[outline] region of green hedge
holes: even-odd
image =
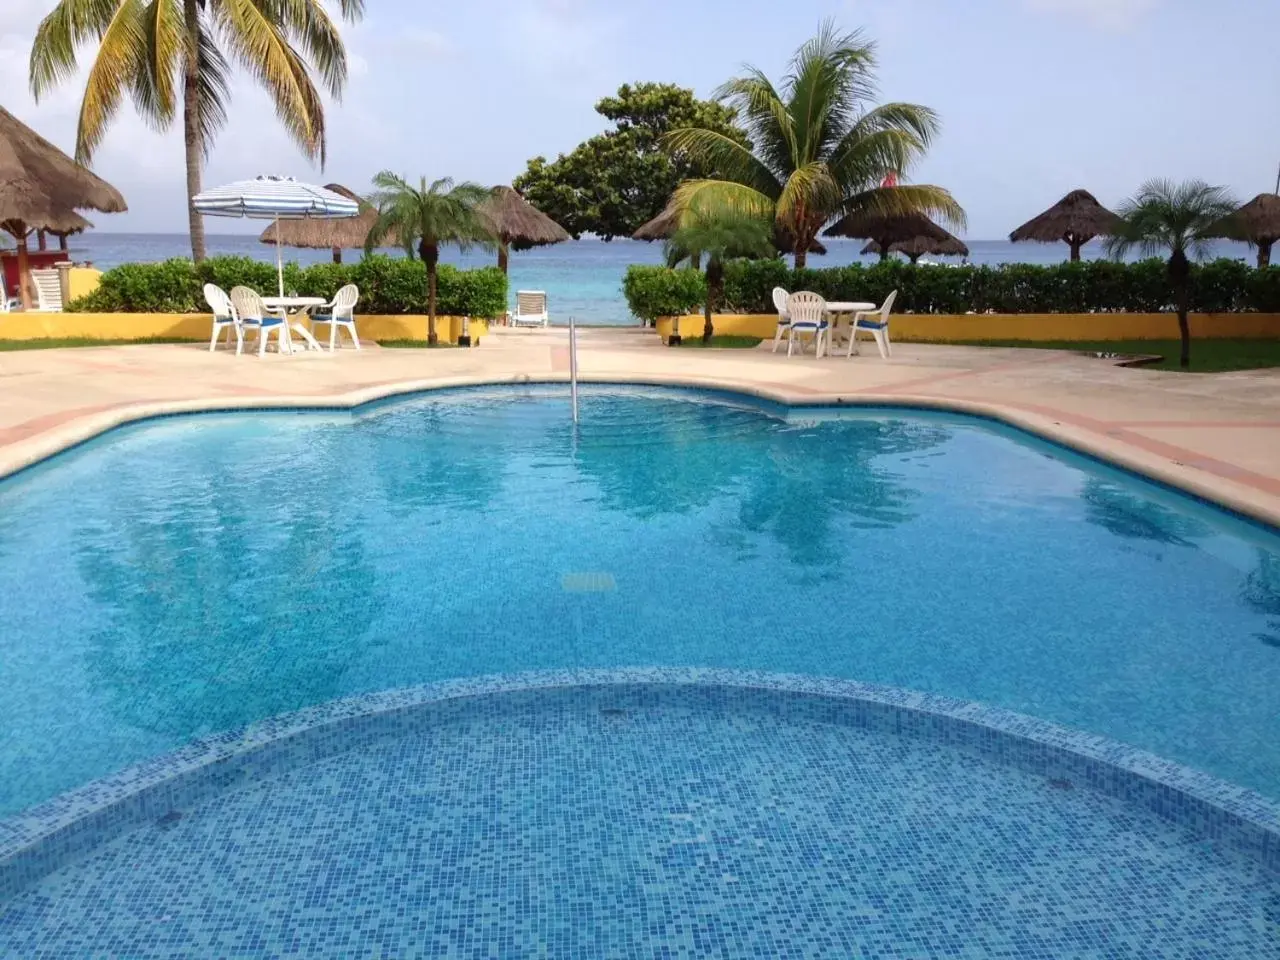
[[[277,273],[274,265],[245,257],[226,256],[210,258],[197,266],[187,259],[174,259],[151,264],[132,263],[116,267],[104,273],[98,290],[71,303],[66,309],[79,312],[139,312],[194,313],[208,312],[202,293],[204,283],[213,283],[228,291],[236,285],[248,286],[267,296],[277,290]],[[285,290],[330,299],[343,284],[354,283],[360,288],[359,312],[374,314],[421,314],[426,312],[426,271],[422,261],[377,255],[351,264],[324,263],[303,267],[291,262],[284,265]],[[491,318],[499,317],[507,310],[507,277],[495,267],[464,270],[441,264],[438,277],[438,314]]]
[[[795,271],[782,260],[735,261],[726,266],[724,301],[716,309],[744,313],[773,313],[771,289],[812,290],[831,300],[881,302],[891,290],[898,290],[897,308],[903,312],[947,314],[1010,313],[1160,312],[1171,308],[1172,298],[1163,260],[1134,262],[1088,261],[1048,266],[1015,264],[964,267],[916,266],[900,261]],[[1191,300],[1195,312],[1280,312],[1280,265],[1260,271],[1236,260],[1219,260],[1193,266]],[[646,323],[663,316],[699,312],[705,296],[705,279],[694,270],[632,265],[622,285],[632,313]]]

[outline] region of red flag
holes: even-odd
[[[896,187],[898,184],[898,176],[896,171],[890,171],[883,180],[881,186],[884,187]]]

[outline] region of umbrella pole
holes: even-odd
[[[277,215],[275,219],[275,232],[277,259],[278,281],[278,292],[280,297],[284,298],[283,274],[282,251],[279,227],[279,216]]]

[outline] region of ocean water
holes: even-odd
[[[840,677],[978,700],[1128,743],[1280,799],[1280,535],[981,420],[897,411],[793,411],[695,393],[596,387],[584,390],[580,431],[571,429],[567,397],[559,388],[485,389],[421,396],[349,413],[285,412],[172,418],[119,431],[0,484],[0,678],[0,816],[198,738],[339,697],[454,678],[561,668],[699,666]]]
[[[636,323],[628,309],[620,287],[628,264],[662,262],[662,245],[624,239],[605,242],[591,238],[512,254],[509,267],[512,303],[517,289],[546,290],[553,323],[564,324],[572,314],[580,323],[622,325]],[[148,262],[191,255],[186,234],[117,234],[95,231],[71,239],[71,257],[78,262],[88,260],[102,270],[126,262]],[[1067,247],[1062,244],[1009,243],[1004,241],[969,241],[971,262],[979,264],[1026,263],[1052,264],[1066,260]],[[274,262],[274,247],[260,243],[255,235],[209,234],[206,241],[210,255],[233,254]],[[824,239],[829,254],[809,259],[812,266],[837,266],[857,262],[872,263],[878,258],[860,256],[863,241]],[[495,255],[475,250],[463,253],[451,248],[442,252],[443,261],[467,267],[496,263]],[[329,250],[286,250],[286,258],[305,264],[330,261]],[[1249,260],[1249,249],[1244,245],[1221,240],[1213,246],[1213,255]],[[1102,246],[1096,242],[1083,249],[1086,258],[1102,257]],[[359,251],[345,251],[346,259],[359,258]]]

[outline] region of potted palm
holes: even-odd
[[[705,259],[706,294],[704,308],[703,344],[709,344],[714,334],[713,309],[723,301],[725,261],[735,258],[772,256],[775,250],[772,240],[772,226],[768,221],[729,209],[710,209],[691,213],[668,240],[668,262],[690,261],[695,269]],[[680,345],[681,339],[677,324],[669,339],[670,345]]]

